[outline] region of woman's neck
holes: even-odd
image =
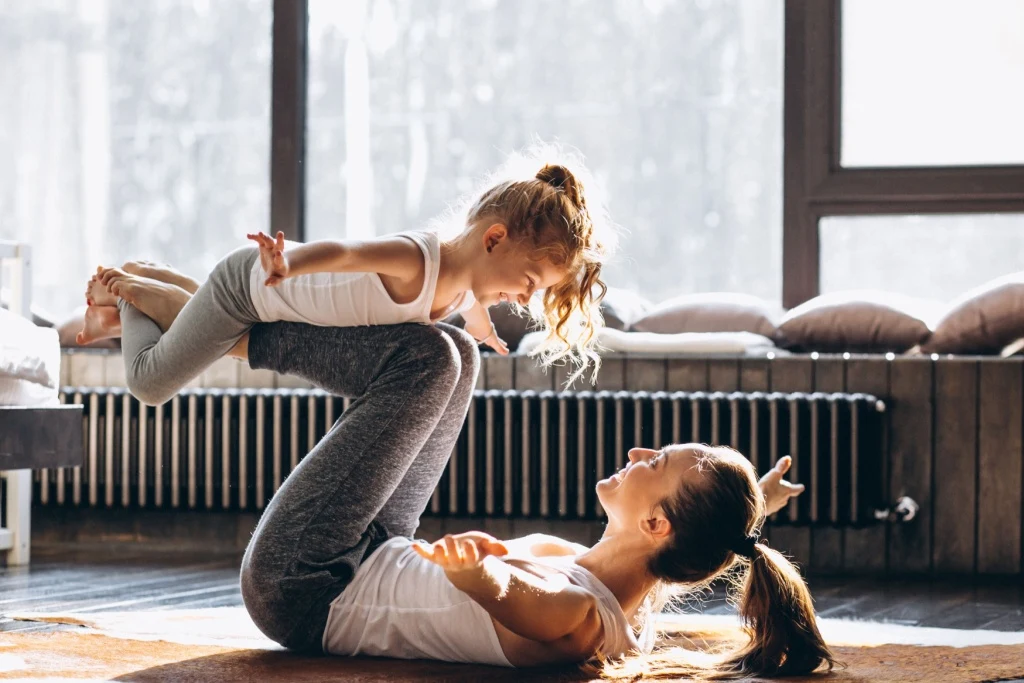
[[[576,557],[576,563],[589,571],[605,585],[614,595],[627,618],[632,621],[647,595],[657,582],[646,570],[646,560],[652,550],[649,540],[623,530],[616,530],[610,524],[605,533],[596,545]]]

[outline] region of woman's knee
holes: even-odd
[[[435,381],[440,384],[454,386],[462,373],[463,355],[458,345],[447,332],[435,326],[416,326],[408,331],[410,336],[403,339],[402,349],[406,354],[406,360],[413,362],[423,375],[423,379],[428,382]]]
[[[475,385],[481,362],[478,344],[465,330],[446,324],[437,325],[451,340],[458,353],[460,360],[460,383],[468,382]]]

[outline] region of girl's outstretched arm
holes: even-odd
[[[418,246],[409,240],[401,237],[384,237],[365,241],[347,240],[323,240],[302,244],[285,250],[284,234],[279,232],[275,239],[261,232],[247,236],[259,245],[262,266],[267,275],[266,285],[273,286],[279,283],[285,278],[320,272],[372,272],[388,276],[422,280],[424,267],[423,256]]]

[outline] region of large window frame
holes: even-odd
[[[828,216],[910,214],[1020,212],[1024,206],[1024,165],[924,167],[845,168],[840,164],[841,106],[841,0],[785,0],[783,152],[783,306],[790,309],[820,294],[820,258],[819,219]],[[270,165],[271,229],[284,231],[287,240],[304,241],[306,103],[308,63],[308,0],[273,0],[271,147]]]
[[[820,266],[819,219],[829,216],[904,214],[954,214],[1020,212],[1024,207],[1024,165],[920,167],[844,168],[840,162],[841,108],[841,0],[786,0],[785,9],[783,200],[783,305],[790,309],[820,294]]]
[[[308,0],[273,0],[272,27],[271,123],[270,166],[270,231],[284,233],[286,239],[298,242],[305,242],[304,208],[305,199],[306,112],[308,73]]]

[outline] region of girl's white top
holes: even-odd
[[[250,272],[250,287],[253,306],[263,322],[286,321],[333,327],[348,327],[410,323],[432,323],[431,311],[437,283],[440,261],[440,238],[435,232],[409,232],[400,234],[415,243],[423,252],[425,267],[424,285],[416,299],[403,305],[393,301],[377,273],[353,272],[315,273],[288,278],[275,287],[265,285],[266,274],[258,258]],[[468,290],[439,317],[466,310],[476,301]],[[287,247],[295,247],[296,243],[287,243]]]
[[[512,666],[502,651],[491,617],[481,606],[451,583],[441,567],[419,556],[412,547],[413,541],[404,537],[396,537],[384,543],[360,565],[351,582],[331,606],[323,638],[324,652],[336,655],[361,655]],[[638,647],[633,631],[613,594],[589,571],[579,566],[569,557],[515,558],[546,568],[567,578],[572,583],[596,596],[605,635],[600,651],[609,657],[623,654]]]

